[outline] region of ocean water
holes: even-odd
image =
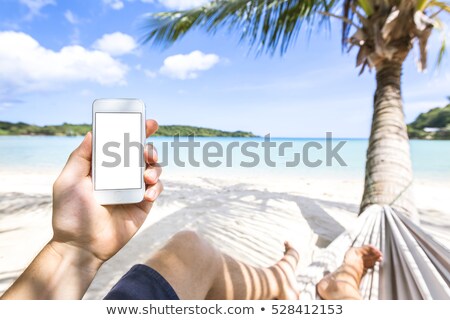
[[[188,150],[187,146],[175,148],[174,144],[174,138],[164,137],[154,137],[147,141],[153,143],[157,150],[159,158],[165,170],[174,173],[181,173],[185,172],[196,173],[240,175],[241,174],[248,176],[254,175],[261,176],[274,174],[313,178],[364,178],[365,158],[368,140],[364,139],[332,139],[331,148],[336,147],[340,141],[346,141],[338,153],[346,165],[340,164],[334,158],[327,166],[327,145],[324,139],[272,138],[274,146],[266,149],[262,146],[263,138],[195,138],[196,147]],[[61,169],[70,154],[82,141],[82,137],[4,136],[0,138],[0,170],[23,170],[27,172],[36,172]],[[450,180],[450,141],[428,141],[412,140],[411,145],[411,152],[415,177],[423,179],[444,180]],[[286,162],[292,162],[296,153],[300,154],[298,164],[288,166]],[[187,143],[189,138],[181,138],[181,142]],[[311,145],[307,153],[304,149],[305,145]]]

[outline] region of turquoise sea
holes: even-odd
[[[165,170],[170,170],[174,172],[199,172],[235,174],[255,175],[274,174],[304,177],[337,178],[360,178],[364,177],[365,156],[368,139],[333,139],[332,145],[336,146],[340,141],[347,141],[338,153],[348,166],[342,166],[334,159],[331,166],[327,166],[325,153],[326,147],[325,139],[287,138],[272,138],[276,146],[271,148],[269,153],[265,155],[265,149],[260,145],[264,138],[194,138],[199,145],[190,156],[192,160],[199,162],[199,166],[188,164],[189,154],[187,147],[180,147],[178,157],[172,145],[173,138],[165,137],[155,137],[148,141],[153,143],[157,149],[160,161],[167,162]],[[82,141],[82,137],[60,137],[2,136],[0,140],[0,170],[15,170],[40,171],[60,169],[73,149]],[[410,143],[415,177],[423,179],[444,180],[450,180],[450,141],[428,141],[414,140]],[[303,146],[310,142],[315,143],[308,154],[308,160],[312,162],[322,160],[322,164],[316,167],[308,167],[304,162]],[[251,167],[243,167],[242,162],[251,163],[254,159],[241,151],[243,144],[251,142],[247,149],[259,157],[259,163]],[[285,162],[294,160],[294,153],[300,153],[301,162],[293,167],[287,167]],[[287,142],[292,144],[292,148],[285,147],[284,156],[280,155],[280,145]],[[218,166],[213,168],[205,164],[204,158],[209,151],[210,156],[206,159]],[[264,158],[268,158],[275,163],[275,167],[268,166]],[[176,164],[175,156],[185,163],[185,167]],[[181,138],[182,142],[186,142],[188,138]],[[231,143],[236,146],[230,148]],[[321,151],[316,148],[322,146]],[[206,143],[209,148],[205,150]]]

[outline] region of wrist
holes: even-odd
[[[90,275],[95,275],[96,273],[103,263],[103,261],[87,250],[72,244],[58,241],[52,239],[46,246],[49,252],[54,255],[59,259],[61,263],[66,265],[70,267],[73,267],[89,276]]]
[[[83,297],[101,265],[102,261],[94,256],[91,252],[67,243],[51,240],[41,251],[20,277],[16,281],[11,288],[9,288],[2,298],[7,299],[80,299]]]

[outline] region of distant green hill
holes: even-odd
[[[40,126],[32,125],[22,122],[15,123],[7,122],[0,121],[0,135],[37,135],[60,136],[75,136],[84,135],[91,130],[91,125],[85,124],[76,125],[64,123],[62,125],[50,126]]]
[[[180,136],[184,136],[193,135],[203,137],[211,137],[215,136],[220,137],[256,137],[252,132],[238,131],[230,132],[213,129],[198,127],[178,125],[167,125],[165,126],[160,126],[158,130],[155,135],[158,136],[173,136],[179,134]]]
[[[450,140],[450,103],[446,106],[441,108],[434,108],[425,113],[421,113],[413,122],[408,125],[408,134],[411,139],[420,139],[443,140]]]
[[[15,123],[0,121],[0,135],[33,135],[56,136],[79,136],[84,135],[91,130],[91,125],[87,124],[82,124],[78,125],[65,123],[61,125],[49,126],[40,126],[32,125],[22,122]],[[256,136],[249,132],[239,131],[231,132],[205,128],[188,126],[169,125],[171,126],[160,126],[158,131],[156,132],[155,136],[173,136],[177,135],[184,136],[193,135],[201,137],[211,137],[215,136],[222,137],[252,137]]]

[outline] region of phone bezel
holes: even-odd
[[[145,105],[143,101],[138,99],[98,99],[93,102],[92,109],[93,136],[92,139],[92,164],[91,168],[92,178],[92,183],[94,195],[98,203],[102,205],[117,204],[138,203],[143,200],[145,191],[144,173],[145,167],[145,159],[142,158],[143,167],[140,168],[141,172],[141,188],[131,189],[99,190],[96,190],[94,185],[95,179],[95,154],[96,132],[96,126],[95,115],[99,112],[117,113],[132,112],[137,112],[141,113],[141,118],[142,122],[141,127],[141,143],[145,148],[145,142],[146,138],[145,131]]]

